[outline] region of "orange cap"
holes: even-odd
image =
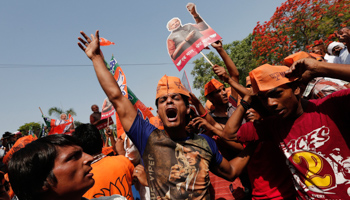
[[[255,93],[261,91],[266,91],[284,84],[294,81],[297,78],[292,78],[290,79],[286,77],[285,78],[285,73],[289,68],[286,66],[276,66],[267,64],[263,64],[265,65],[260,66],[249,73],[250,78],[252,83],[252,88]]]
[[[299,51],[301,52],[298,52],[294,54],[290,55],[285,58],[284,59],[284,64],[288,66],[289,67],[295,62],[301,59],[306,58],[313,58],[319,61],[323,61],[322,55],[317,54],[313,53],[308,53],[303,51]]]
[[[309,58],[311,57],[307,52],[301,51],[296,53],[295,53],[286,57],[285,59],[284,57],[284,64],[288,66],[289,67],[295,62],[301,59],[305,58]]]
[[[204,91],[204,96],[206,96],[212,92],[218,89],[222,86],[223,86],[223,84],[217,80],[215,79],[210,80],[209,82],[205,84]]]
[[[156,95],[156,99],[157,99],[162,96],[166,95],[170,93],[177,93],[182,94],[190,98],[188,90],[183,86],[180,79],[179,78],[165,75],[159,80],[157,87]]]

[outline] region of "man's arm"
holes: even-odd
[[[119,116],[121,122],[125,131],[129,131],[130,128],[135,118],[137,113],[132,104],[127,98],[123,96],[119,87],[117,83],[112,75],[108,70],[105,65],[104,60],[100,52],[99,37],[99,32],[97,29],[95,36],[91,33],[91,40],[84,32],[80,31],[85,40],[79,37],[80,44],[78,41],[78,46],[82,49],[91,60],[93,64],[96,74],[102,88],[113,105],[115,109]]]
[[[225,179],[230,181],[234,181],[243,171],[244,169],[247,165],[249,161],[249,160],[253,154],[258,143],[256,142],[252,142],[247,145],[247,146],[238,156],[233,159],[229,161],[224,158],[223,159],[220,165],[211,170],[213,171],[212,172],[221,177]]]
[[[198,31],[202,31],[208,28],[207,24],[205,23],[198,13],[197,13],[195,4],[191,3],[188,3],[186,6],[188,10],[193,17],[197,25],[195,26],[200,30]],[[201,23],[202,22],[204,23]]]
[[[286,76],[289,77],[297,77],[301,81],[304,83],[308,83],[311,80],[316,77],[326,77],[335,78],[347,81],[349,82],[350,80],[350,65],[344,64],[340,64],[321,62],[315,60],[310,58],[306,58],[296,62],[291,66],[289,70],[286,71]]]
[[[249,90],[248,90],[243,86],[238,83],[238,82],[233,80],[227,73],[224,67],[222,67],[218,65],[214,65],[213,68],[214,73],[222,80],[229,84],[231,87],[232,88],[242,97],[246,95],[250,94]]]
[[[231,79],[236,82],[239,83],[239,72],[236,66],[225,50],[222,45],[222,43],[220,40],[211,44],[213,48],[215,48],[221,57],[225,64],[229,73]],[[237,101],[238,97],[238,94],[234,88],[232,86],[231,88],[231,96],[233,96]]]
[[[241,103],[233,113],[229,119],[228,120],[224,129],[223,133],[221,137],[226,140],[231,140],[235,141],[237,138],[237,133],[239,129],[241,126],[244,115],[247,110],[247,109],[243,107],[244,103],[242,102],[245,102],[249,104],[251,103],[251,96],[249,95],[245,95],[241,102]]]
[[[212,117],[202,105],[199,101],[197,97],[192,93],[191,94],[190,92],[191,102],[196,108],[198,112],[201,117],[197,117],[192,120],[193,121],[193,125],[199,128],[203,128],[207,130],[211,135],[207,134],[209,137],[213,137],[212,133],[221,137],[223,133],[224,127],[226,125],[222,125],[216,122]],[[234,141],[230,141],[226,140],[225,141],[228,145],[234,149],[239,150],[243,150],[243,145]]]

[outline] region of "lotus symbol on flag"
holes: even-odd
[[[212,35],[209,36],[212,38],[214,38],[218,35],[216,33]]]
[[[119,74],[117,82],[123,95],[126,95],[125,86],[126,86],[124,83],[123,85],[125,77],[123,75],[121,71],[119,71]]]

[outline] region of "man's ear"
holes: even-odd
[[[53,182],[49,180],[49,179],[48,177],[45,181],[43,186],[42,187],[42,192],[46,192],[47,191],[53,187],[54,187],[54,183]]]
[[[45,184],[46,185],[42,186],[42,191],[45,192],[49,190],[50,186]]]
[[[299,96],[301,91],[299,86],[298,85],[294,91],[294,94],[297,96]]]

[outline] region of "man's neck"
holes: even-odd
[[[226,104],[213,105],[215,106],[214,115],[220,117],[228,116],[227,115],[228,103]]]
[[[189,136],[188,135],[188,134],[185,128],[185,127],[168,128],[164,127],[165,132],[172,140],[176,140],[183,139]]]
[[[304,110],[305,110],[307,106],[309,101],[305,99],[301,98],[299,101],[298,106],[295,112],[290,118],[291,120],[295,120],[299,118],[304,112]]]

